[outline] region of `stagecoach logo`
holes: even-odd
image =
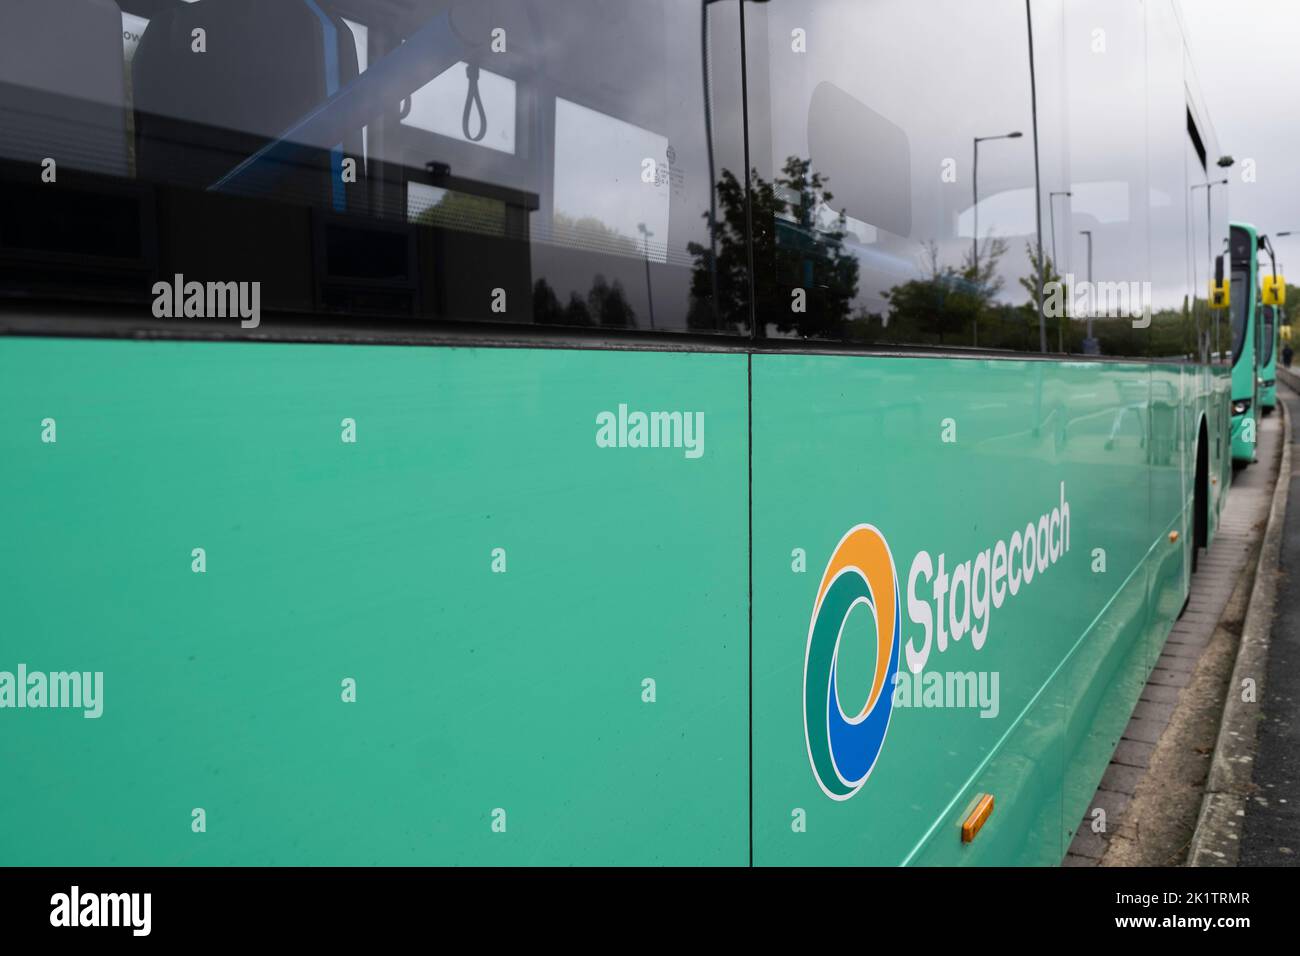
[[[846,800],[862,787],[879,757],[894,708],[931,707],[980,709],[979,717],[992,720],[999,715],[999,672],[925,671],[932,652],[942,654],[968,637],[972,651],[984,648],[996,614],[1050,572],[1070,551],[1071,510],[1063,481],[1052,507],[960,561],[947,553],[915,552],[907,578],[905,608],[893,555],[882,534],[873,525],[857,525],[842,538],[832,554],[817,590],[806,646],[803,691],[805,739],[812,770],[822,790],[834,800]],[[840,704],[840,651],[845,641],[862,641],[866,614],[851,615],[860,605],[869,610],[875,632],[867,634],[868,660],[874,662],[868,687],[845,685],[846,697],[857,700],[866,689],[866,703],[854,717],[845,713]],[[903,641],[901,623],[904,612],[911,623],[909,636]],[[900,655],[907,663],[900,674]]]
[[[860,524],[845,535],[834,551],[819,586],[809,630],[804,673],[804,719],[807,748],[812,769],[823,791],[834,800],[846,800],[858,791],[866,781],[882,749],[893,706],[893,690],[900,660],[900,593],[893,558],[885,539],[874,526]],[[850,717],[840,707],[837,682],[838,653],[850,613],[860,605],[869,609],[874,619],[874,670],[866,702],[860,713]]]

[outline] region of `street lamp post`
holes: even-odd
[[[1059,196],[1072,197],[1072,191],[1054,191],[1049,193],[1049,215],[1051,230],[1051,243],[1053,267],[1059,269],[1059,262],[1057,256],[1056,236],[1054,218],[1054,199]],[[1058,351],[1064,351],[1063,336],[1064,319],[1058,322]]]
[[[655,329],[653,306],[648,240],[654,233],[650,231],[644,222],[639,222],[637,228],[644,238],[645,262],[650,328]]]
[[[972,190],[973,202],[972,211],[973,215],[972,238],[972,282],[979,285],[978,239],[978,149],[980,142],[1003,139],[1017,139],[1022,137],[1022,131],[1013,131],[1006,134],[973,138]],[[978,315],[973,320],[973,346],[978,347]]]
[[[1019,131],[1015,131],[1005,134],[973,138],[973,145],[972,184],[973,206],[973,236],[972,265],[975,281],[978,281],[978,147],[981,142],[1004,139],[1014,139],[1021,138],[1023,134]]]
[[[1095,303],[1095,291],[1093,287],[1093,236],[1091,230],[1080,230],[1080,234],[1086,237],[1087,243],[1087,271],[1089,290],[1089,307],[1087,317],[1085,348],[1085,353],[1093,354],[1092,350],[1095,344],[1093,338],[1093,315]]]
[[[1193,193],[1196,188],[1205,188],[1207,201],[1207,250],[1208,260],[1211,264],[1214,258],[1212,248],[1211,232],[1212,228],[1212,213],[1211,194],[1213,186],[1229,184],[1227,177],[1216,181],[1209,181],[1199,184],[1194,184],[1189,188]]]

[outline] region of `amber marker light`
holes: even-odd
[[[994,806],[994,797],[990,794],[981,794],[974,808],[962,824],[962,842],[968,844],[972,842],[990,816]]]

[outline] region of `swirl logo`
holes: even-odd
[[[899,662],[901,625],[899,613],[900,597],[893,557],[883,536],[874,526],[860,525],[849,531],[838,544],[821,579],[810,623],[804,670],[804,713],[805,735],[811,766],[821,788],[832,800],[847,800],[865,783],[881,752],[892,711],[892,689]],[[867,605],[874,618],[874,665],[870,689],[861,712],[850,718],[840,706],[837,684],[838,655],[850,614],[857,605]]]

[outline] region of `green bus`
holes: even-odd
[[[1225,195],[1208,184],[1221,153],[1172,0],[926,0],[283,0],[19,0],[0,34],[0,527],[0,821],[0,865],[1058,864],[1066,853],[1216,530],[1232,479],[1234,362],[1254,370],[1248,326],[1209,306],[1214,257],[1229,237]],[[1232,299],[1252,317],[1253,281]]]
[[[1279,274],[1276,256],[1268,236],[1260,236],[1259,248],[1269,252],[1270,268],[1265,274],[1261,269],[1260,310],[1262,345],[1260,364],[1260,405],[1264,415],[1276,408],[1276,367],[1281,344],[1282,307],[1285,303],[1285,278]]]

